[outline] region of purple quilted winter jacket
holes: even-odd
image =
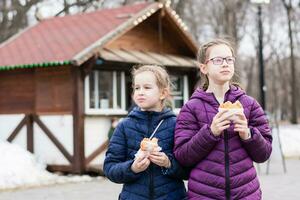
[[[258,200],[262,198],[261,193],[260,186],[255,168],[254,169],[253,161],[260,163],[266,161],[270,156],[272,149],[271,145],[272,141],[271,131],[266,117],[263,110],[254,98],[246,95],[244,91],[237,87],[231,85],[230,89],[226,92],[224,101],[229,101],[233,102],[239,100],[243,106],[245,115],[248,120],[248,125],[251,131],[251,139],[247,140],[240,139],[238,133],[233,131],[233,124],[219,136],[215,137],[211,132],[210,127],[213,117],[217,114],[219,105],[213,93],[208,93],[200,89],[196,90],[189,101],[183,106],[177,120],[175,135],[175,143],[174,150],[175,156],[182,165],[188,167],[192,167],[188,183],[188,193],[189,199],[195,200],[202,199],[229,199]]]

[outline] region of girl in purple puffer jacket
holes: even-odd
[[[258,163],[266,161],[270,156],[272,149],[271,145],[272,141],[271,131],[266,117],[263,110],[255,99],[245,94],[245,92],[237,86],[230,82],[234,74],[234,66],[235,60],[233,47],[227,40],[217,39],[203,45],[199,52],[198,57],[200,64],[200,72],[206,76],[206,83],[201,90],[199,87],[194,93],[191,98],[182,108],[177,120],[175,135],[175,143],[174,150],[175,156],[182,165],[188,167],[192,167],[188,183],[188,193],[189,199],[195,200],[202,199],[228,199],[258,200],[262,198],[260,186],[255,168],[254,169],[253,161]],[[233,114],[227,110],[218,111],[220,104],[224,102],[229,101],[233,103],[238,100],[244,108],[232,118]]]

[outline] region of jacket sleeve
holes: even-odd
[[[106,153],[106,157],[104,163],[104,173],[107,178],[114,182],[119,183],[125,183],[134,181],[140,177],[141,173],[135,173],[131,170],[131,166],[134,160],[126,160],[127,155],[127,151],[126,138],[124,131],[124,126],[122,122],[121,121],[115,130],[113,135],[110,141],[108,149]]]
[[[259,163],[264,162],[270,157],[272,150],[272,139],[271,130],[269,126],[268,120],[263,110],[256,100],[253,99],[253,104],[252,104],[249,118],[248,125],[250,129],[251,134],[251,138],[247,140],[242,140],[243,144],[253,161]]]
[[[182,108],[177,120],[175,131],[175,139],[174,154],[176,158],[180,164],[186,167],[191,167],[195,165],[201,161],[205,157],[209,154],[216,144],[220,139],[220,137],[215,137],[212,133],[208,124],[202,124],[201,127],[194,114],[194,111],[188,107],[188,104],[185,104]]]
[[[182,179],[187,180],[189,177],[190,169],[179,164],[179,162],[178,162],[173,154],[167,154],[168,158],[169,158],[171,163],[171,167],[169,168],[162,168],[162,173],[165,175],[167,175],[173,178]]]

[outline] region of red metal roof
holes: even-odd
[[[60,62],[68,62],[73,61],[75,56],[90,46],[125,22],[133,16],[145,9],[150,4],[146,3],[140,3],[129,6],[125,6],[113,9],[105,9],[93,12],[46,19],[34,26],[27,29],[0,45],[0,68],[6,66],[28,65],[32,64]]]

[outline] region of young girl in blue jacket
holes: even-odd
[[[176,121],[176,117],[172,111],[165,107],[164,103],[170,92],[170,79],[165,69],[162,67],[154,65],[145,65],[134,69],[132,73],[133,79],[133,99],[137,106],[131,111],[127,117],[120,122],[115,130],[110,142],[104,163],[104,173],[110,180],[116,183],[123,183],[123,188],[118,199],[125,200],[181,200],[186,198],[186,191],[182,179],[187,177],[187,173],[177,162],[172,152],[174,143],[174,130]],[[155,148],[153,151],[145,152],[140,149],[140,144],[143,139],[152,136],[158,139],[158,144],[159,148]]]

